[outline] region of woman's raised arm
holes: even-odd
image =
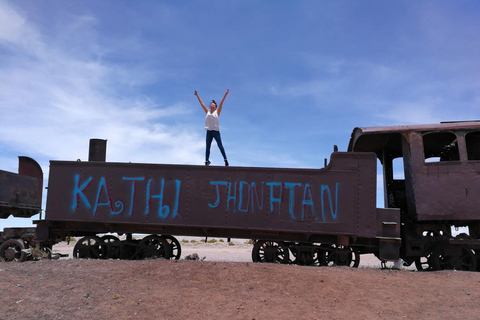
[[[222,110],[223,103],[225,99],[229,92],[229,90],[228,88],[224,96],[221,101],[217,110],[217,113],[219,116]]]
[[[207,112],[208,114],[208,110],[200,98],[196,90],[195,91],[194,95],[196,96],[202,107],[206,114]]]

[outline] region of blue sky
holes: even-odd
[[[357,126],[380,126],[429,123],[451,120],[479,119],[480,89],[480,5],[478,1],[134,1],[0,1],[0,169],[17,172],[17,155],[31,156],[40,163],[48,180],[48,160],[87,160],[89,138],[108,139],[107,161],[156,163],[203,164],[205,147],[204,114],[193,93],[196,88],[204,102],[220,101],[226,89],[230,89],[220,120],[222,138],[231,166],[301,167],[314,168],[322,167],[324,157],[328,159],[335,143],[342,152],[346,150],[352,129]],[[223,160],[214,142],[211,161],[221,166]],[[0,228],[18,223],[9,219],[0,223]]]

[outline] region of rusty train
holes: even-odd
[[[424,125],[359,128],[354,129],[346,152],[339,152],[336,145],[329,161],[320,169],[297,169],[118,163],[106,162],[106,140],[91,139],[88,161],[50,161],[45,214],[30,228],[5,228],[0,234],[0,261],[22,261],[50,256],[53,245],[69,237],[80,237],[73,250],[74,257],[105,259],[181,258],[181,246],[175,236],[192,236],[253,239],[252,261],[257,262],[288,263],[303,265],[331,266],[336,265],[358,267],[361,254],[374,253],[382,262],[402,259],[405,266],[415,264],[418,270],[437,270],[448,269],[480,271],[480,121],[466,121]],[[43,180],[42,168],[32,159],[19,156],[19,173],[0,171],[0,219],[11,216],[28,218],[41,212]],[[377,208],[377,169],[382,167],[385,208]],[[136,240],[131,234],[146,234],[142,239]],[[461,228],[466,232],[455,234],[451,228]]]

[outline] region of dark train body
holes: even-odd
[[[441,269],[480,270],[480,127],[480,122],[455,122],[427,125],[369,128],[357,128],[353,131],[348,150],[352,152],[375,152],[383,167],[385,203],[386,208],[397,208],[401,210],[402,238],[401,257],[408,264],[415,262],[417,269],[437,270]],[[452,227],[468,227],[468,234],[464,233],[452,236]],[[405,175],[396,178],[394,172],[395,162]]]
[[[347,152],[333,152],[328,165],[321,169],[291,169],[112,163],[105,162],[105,140],[92,140],[89,162],[51,161],[45,217],[36,222],[35,237],[12,236],[12,230],[5,230],[1,236],[0,257],[5,261],[26,259],[28,248],[36,248],[36,252],[47,254],[53,244],[70,236],[84,236],[74,248],[74,256],[83,257],[132,259],[150,257],[179,258],[181,247],[173,235],[254,239],[252,261],[290,263],[313,265],[341,265],[358,266],[360,254],[373,253],[382,260],[397,260],[401,257],[408,266],[414,261],[419,269],[451,269],[476,270],[480,253],[479,236],[480,213],[479,182],[480,163],[478,159],[480,122],[380,128],[355,128]],[[376,208],[377,174],[377,157],[383,165],[386,209]],[[397,158],[402,159],[404,177],[394,179],[394,162]],[[451,236],[451,226],[468,226],[470,235]],[[152,234],[140,240],[133,240],[132,233]],[[126,240],[111,235],[97,236],[105,233],[127,234]],[[432,156],[435,162],[424,161]]]

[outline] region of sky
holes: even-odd
[[[204,113],[194,94],[195,89],[207,105],[214,98],[218,103],[229,88],[220,119],[220,133],[231,166],[321,168],[337,144],[340,151],[346,151],[353,127],[364,127],[434,123],[447,121],[480,119],[480,1],[308,1],[222,1],[101,1],[91,0],[73,1],[45,0],[0,1],[0,170],[14,172],[18,170],[18,156],[30,156],[42,166],[47,186],[49,160],[88,160],[88,145],[91,138],[107,139],[107,161],[203,165],[205,149]],[[223,160],[214,141],[211,156],[212,165],[223,165]],[[25,219],[8,219],[0,222],[0,228],[25,224]]]

